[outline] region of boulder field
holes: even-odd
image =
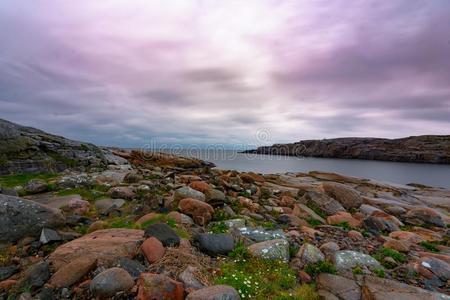
[[[138,159],[135,153],[114,150],[121,158],[103,168],[79,170],[69,169],[53,176],[30,178],[21,183],[8,184],[8,177],[0,177],[0,299],[196,299],[201,300],[236,299],[371,299],[450,299],[450,190],[404,185],[392,185],[375,181],[322,172],[274,174],[269,175],[213,169],[206,163],[167,156],[145,160]]]

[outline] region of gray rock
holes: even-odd
[[[242,236],[247,238],[255,242],[260,242],[277,239],[286,239],[286,237],[284,233],[281,229],[279,230],[267,230],[263,228],[262,228],[241,227],[243,228],[239,228],[239,232]]]
[[[340,203],[347,209],[358,208],[362,205],[363,201],[361,197],[358,192],[353,189],[348,187],[343,184],[332,182],[322,182],[322,187],[326,194],[336,200]]]
[[[8,196],[0,194],[0,241],[15,242],[20,239],[27,236],[38,237],[43,227],[50,228],[55,228],[64,225],[65,219],[59,210],[55,210],[35,202],[16,197]]]
[[[354,300],[361,300],[361,290],[358,284],[354,281],[341,276],[324,273],[321,274],[319,274],[316,280],[318,288],[325,290],[339,298],[337,299]]]
[[[238,293],[233,287],[225,285],[217,285],[215,286],[207,287],[196,291],[191,293],[187,296],[186,300],[239,300],[241,299]]]
[[[197,234],[194,239],[199,244],[199,248],[204,252],[212,256],[221,255],[226,255],[234,249],[234,240],[232,236],[228,234]]]
[[[179,280],[184,284],[185,289],[190,289],[197,290],[205,287],[205,285],[200,282],[196,277],[196,272],[198,272],[198,269],[192,266],[188,266],[179,276]]]
[[[136,195],[134,191],[131,187],[125,186],[121,186],[117,187],[114,187],[109,190],[108,193],[111,197],[111,198],[118,199],[125,199],[129,200],[133,199]]]
[[[64,176],[59,179],[56,183],[58,189],[69,189],[82,187],[85,188],[89,188],[93,186],[94,182],[92,178],[83,172],[82,174],[76,174]]]
[[[445,282],[450,279],[450,264],[449,264],[444,261],[437,258],[431,257],[424,257],[419,260],[420,265],[430,271],[441,280]]]
[[[24,288],[26,287],[31,289],[36,288],[42,287],[46,283],[50,277],[50,270],[48,262],[40,262],[33,265],[26,270],[21,280],[16,285],[20,288]]]
[[[58,136],[49,134],[43,131],[29,127],[22,126],[2,119],[0,119],[0,175],[32,173],[55,173],[70,168],[82,169],[88,167],[106,167],[106,160],[101,150],[97,147],[88,143],[83,143]]]
[[[334,253],[340,250],[340,248],[338,244],[334,242],[329,242],[322,244],[319,248],[322,252],[323,253],[328,257],[332,256]]]
[[[310,206],[314,206],[318,208],[324,212],[328,215],[333,215],[340,211],[346,211],[344,207],[336,200],[322,193],[318,193],[313,191],[309,191],[303,195],[303,197],[299,200],[304,204]]]
[[[135,170],[132,171],[127,173],[124,178],[124,182],[129,183],[135,183],[139,182],[139,181],[144,179],[142,175],[140,174]]]
[[[13,265],[10,266],[0,267],[0,281],[7,279],[19,271],[19,269],[17,266]]]
[[[246,226],[246,223],[244,219],[232,219],[228,220],[224,220],[223,223],[229,228],[242,228]]]
[[[226,197],[224,193],[222,191],[215,189],[210,189],[206,191],[205,194],[206,201],[210,204],[215,207],[221,205],[226,201]]]
[[[114,296],[117,292],[127,291],[134,286],[134,281],[130,274],[125,270],[121,268],[114,267],[106,270],[94,277],[90,285],[90,289],[94,296],[101,297],[110,297]]]
[[[343,250],[335,252],[332,259],[335,266],[338,271],[342,271],[349,270],[357,266],[365,266],[369,268],[382,268],[381,264],[375,259],[369,255],[359,252],[348,250]]]
[[[95,202],[95,206],[98,212],[102,214],[107,212],[112,209],[122,207],[125,203],[126,201],[123,199],[117,198],[119,199],[102,199],[98,200]]]
[[[176,203],[185,198],[191,198],[203,201],[205,201],[206,197],[203,193],[191,188],[187,186],[184,186],[175,190],[173,198]]]
[[[373,206],[367,205],[368,204],[364,204],[359,207],[360,211],[367,216],[370,216],[373,212],[377,212],[383,211]]]
[[[116,267],[122,268],[128,272],[134,279],[137,279],[140,275],[142,273],[146,271],[146,268],[142,264],[135,260],[130,259],[125,257],[121,257],[117,259]]]
[[[252,255],[266,259],[271,259],[287,261],[289,260],[289,243],[284,239],[274,239],[276,240],[271,240],[253,244],[248,247],[248,249]]]
[[[60,235],[54,230],[47,228],[43,228],[41,232],[40,239],[40,241],[42,244],[46,244],[52,242],[61,241],[62,239]]]
[[[405,284],[397,281],[386,279],[370,276],[364,276],[363,291],[364,299],[377,300],[421,300],[425,299],[430,300],[450,300],[450,296],[443,294],[422,289],[418,287]]]
[[[48,187],[48,186],[47,182],[41,179],[32,179],[24,186],[24,190],[28,193],[30,194],[34,194],[41,193],[47,191]]]
[[[157,223],[149,226],[145,231],[145,238],[152,237],[152,236],[158,239],[165,247],[168,246],[178,246],[180,243],[180,239],[177,235],[176,233],[171,227],[164,223]]]
[[[303,266],[309,264],[318,263],[316,262],[322,261],[326,258],[325,257],[323,253],[315,246],[311,244],[305,243],[300,248],[296,255],[296,257],[300,258]]]

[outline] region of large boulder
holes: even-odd
[[[125,270],[121,268],[114,267],[106,270],[94,277],[90,284],[90,289],[93,295],[99,297],[105,298],[114,296],[117,292],[127,291],[134,286],[134,281],[130,274]]]
[[[199,248],[204,252],[208,254],[213,256],[220,255],[226,255],[234,249],[234,240],[232,236],[228,234],[211,234],[205,233],[207,234],[199,234],[195,236],[195,241],[199,244]]]
[[[326,194],[336,200],[340,203],[347,209],[358,208],[362,205],[363,201],[359,193],[352,189],[344,185],[339,183],[329,182],[322,183],[322,187]]]
[[[99,230],[67,243],[60,246],[49,256],[48,260],[53,266],[57,270],[69,263],[81,259],[91,258],[96,260],[98,265],[109,265],[116,261],[119,257],[134,257],[138,251],[140,242],[144,239],[144,231],[131,229],[105,229]]]
[[[101,149],[91,144],[67,139],[59,136],[53,135],[37,129],[23,126],[1,119],[0,120],[0,175],[16,174],[23,173],[53,173],[62,171],[69,168],[105,167],[107,162]]]
[[[450,300],[450,296],[435,292],[428,291],[415,286],[408,285],[397,281],[386,279],[370,276],[365,276],[362,291],[362,299],[375,300],[421,300],[425,299],[430,300]]]
[[[374,258],[369,255],[359,252],[348,250],[344,250],[335,252],[332,258],[333,262],[335,266],[338,271],[352,270],[354,267],[361,266],[365,266],[369,268],[382,268],[381,264]]]
[[[183,284],[168,277],[164,275],[160,274],[146,273],[142,273],[138,281],[138,294],[137,299],[141,300],[152,299],[163,299],[184,300],[184,289]]]
[[[178,206],[181,212],[188,215],[192,216],[194,220],[197,224],[202,226],[207,224],[212,218],[214,212],[214,208],[209,204],[199,200],[191,198],[185,198],[180,201]]]
[[[282,239],[274,239],[276,240],[271,240],[253,244],[248,247],[249,252],[254,256],[266,259],[270,259],[288,261],[289,259],[289,244],[286,240]]]
[[[325,194],[311,191],[304,194],[300,200],[303,204],[320,209],[322,211],[328,215],[333,215],[341,211],[345,211],[345,208],[336,200],[330,197]]]
[[[0,241],[9,242],[15,242],[24,237],[29,236],[38,237],[44,227],[47,228],[56,228],[65,224],[65,219],[59,210],[53,209],[45,206],[33,201],[11,196],[0,194]]]
[[[350,279],[341,276],[324,273],[318,275],[317,280],[317,285],[319,289],[325,290],[329,292],[333,295],[339,297],[335,299],[356,300],[361,300],[361,290],[358,284],[354,281]],[[334,299],[332,298],[325,298],[328,299]]]

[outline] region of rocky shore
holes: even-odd
[[[450,136],[442,136],[426,135],[424,136],[416,136],[398,139],[366,138],[345,138],[314,140],[305,140],[294,143],[286,144],[275,144],[271,146],[263,146],[256,149],[244,151],[244,153],[267,154],[275,155],[332,158],[356,159],[422,163],[450,164]]]
[[[165,154],[108,150],[104,155],[104,165],[68,168],[58,173],[43,173],[0,176],[0,299],[177,299],[200,300],[271,299],[341,300],[376,299],[450,299],[450,190],[416,186],[388,184],[370,180],[323,172],[272,174],[267,175],[214,169],[207,162]]]

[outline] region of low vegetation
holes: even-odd
[[[305,268],[305,272],[314,277],[321,273],[337,274],[336,273],[338,272],[333,264],[327,261],[319,261],[319,262],[312,264],[308,264]]]
[[[0,176],[0,187],[9,188],[13,188],[17,186],[23,186],[29,181],[33,179],[41,179],[47,181],[57,176],[56,174],[52,174],[48,173],[50,174],[24,174],[12,175]]]

